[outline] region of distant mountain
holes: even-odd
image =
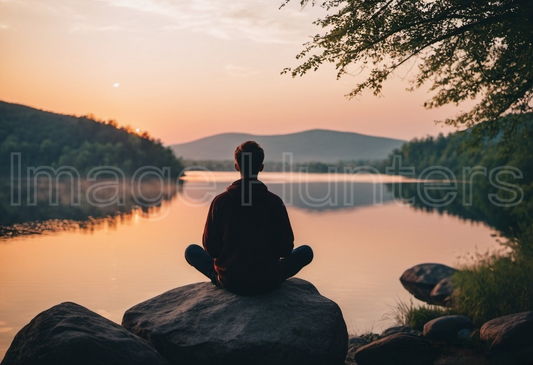
[[[246,140],[256,140],[265,150],[268,161],[282,161],[284,151],[293,153],[294,162],[317,162],[332,163],[341,160],[375,160],[387,158],[388,154],[402,145],[405,141],[394,139],[364,135],[356,133],[316,129],[302,132],[283,135],[256,135],[236,133],[230,133],[220,134],[181,144],[170,145],[176,156],[189,160],[232,160],[235,147]]]

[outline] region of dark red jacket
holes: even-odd
[[[249,294],[267,291],[279,285],[282,281],[282,273],[279,259],[290,255],[294,245],[294,238],[288,215],[282,200],[276,195],[268,191],[267,186],[258,180],[237,180],[222,193],[215,197],[210,207],[204,231],[203,240],[204,249],[215,259],[215,266],[221,285],[225,288],[236,293]]]

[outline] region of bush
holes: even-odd
[[[421,306],[416,308],[411,312],[410,325],[413,329],[422,330],[425,324],[433,319],[452,314],[452,312],[448,309],[443,308],[435,306]]]
[[[396,307],[392,308],[391,312],[385,315],[385,319],[391,320],[395,325],[404,326],[409,326],[414,329],[418,330],[422,330],[425,324],[433,319],[443,316],[454,314],[452,310],[432,305],[425,305],[415,306],[412,300],[408,303],[406,303],[400,300],[401,301],[397,301]]]
[[[454,310],[471,318],[476,325],[481,325],[490,319],[519,312],[533,310],[533,260],[528,256],[513,251],[512,253],[488,255],[477,262],[455,273],[452,279],[454,290],[453,296]],[[522,241],[522,245],[530,245]]]

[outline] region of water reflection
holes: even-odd
[[[154,219],[164,215],[162,203],[178,198],[184,203],[191,206],[208,206],[215,195],[224,190],[238,175],[223,172],[210,180],[192,173],[192,177],[183,184],[164,183],[155,179],[136,184],[129,180],[121,184],[108,180],[100,180],[95,182],[62,180],[56,183],[43,179],[29,189],[24,183],[12,190],[7,180],[1,180],[0,237],[5,238],[39,233],[75,230],[92,231],[108,225],[117,225],[135,215]],[[431,212],[447,213],[465,220],[484,223],[507,235],[517,231],[518,225],[512,214],[513,209],[504,209],[491,204],[487,197],[492,192],[458,184],[455,199],[450,199],[444,204],[433,204],[420,193],[425,191],[423,183],[408,181],[400,183],[381,183],[364,179],[360,181],[326,175],[308,175],[305,179],[292,177],[283,182],[288,177],[277,174],[265,174],[265,180],[270,190],[281,197],[287,206],[314,212],[348,210],[391,203],[403,204],[407,203],[415,209]],[[438,189],[431,187],[431,198],[433,202],[445,202],[450,193],[449,189]],[[18,196],[18,204],[13,204],[13,195]]]
[[[456,188],[451,191],[448,189],[438,189],[426,183],[404,183],[402,184],[385,184],[388,192],[391,194],[393,200],[397,202],[410,202],[409,205],[415,209],[430,212],[446,213],[453,216],[456,216],[465,221],[480,222],[498,230],[503,235],[509,237],[521,230],[521,224],[515,211],[519,206],[503,207],[493,204],[489,198],[489,194],[499,194],[498,190],[489,186],[482,186],[474,184],[457,184]],[[423,189],[428,186],[428,190]],[[440,204],[431,202],[441,202]]]
[[[119,183],[114,180],[101,180],[94,181],[62,179],[55,181],[43,178],[33,182],[29,186],[27,181],[13,184],[8,180],[0,180],[0,193],[1,197],[0,214],[0,237],[6,238],[18,236],[60,231],[77,230],[91,231],[106,225],[113,225],[130,218],[132,214],[151,215],[158,215],[164,201],[168,201],[175,197],[181,185],[169,184],[155,179],[145,180],[139,185],[129,179]]]
[[[200,243],[209,203],[214,195],[224,190],[235,178],[215,178],[214,185],[193,184],[190,180],[167,196],[147,214],[141,209],[134,209],[107,219],[103,216],[102,223],[93,225],[93,230],[76,230],[47,235],[20,236],[6,241],[0,245],[0,359],[18,331],[40,312],[63,301],[74,301],[118,323],[127,309],[138,303],[173,288],[206,279],[187,264],[183,256],[184,249],[191,243]],[[359,181],[353,184],[354,192],[345,190],[342,180],[331,184],[321,175],[304,187],[297,181],[285,184],[274,175],[264,174],[264,180],[270,189],[290,203],[288,210],[297,245],[310,244],[315,252],[315,261],[297,275],[313,283],[321,293],[339,304],[351,332],[378,331],[383,328],[381,317],[397,299],[409,300],[409,294],[402,288],[398,278],[405,269],[421,262],[439,262],[453,266],[457,257],[478,247],[482,252],[496,244],[490,234],[494,232],[484,224],[470,225],[449,214],[438,214],[395,204],[392,192],[383,184],[383,205],[374,205],[374,187],[371,180]],[[72,207],[79,213],[80,221],[101,213],[91,207]],[[47,211],[46,205],[33,207],[46,213],[45,217],[60,219]],[[17,218],[43,220],[38,214],[27,216],[21,213]],[[65,207],[58,207],[60,214],[66,214]],[[338,197],[330,196],[336,189]],[[104,207],[105,215],[111,212]]]
[[[324,212],[322,211],[354,209],[359,207],[372,206],[379,206],[392,201],[392,196],[391,192],[386,190],[382,184],[377,184],[366,182],[361,182],[349,184],[334,181],[332,182],[282,183],[276,182],[266,182],[269,190],[281,197],[286,206],[312,211]],[[179,198],[188,204],[198,206],[205,205],[209,205],[213,197],[224,190],[230,184],[226,182],[219,182],[214,185],[210,185],[213,189],[209,191],[204,188],[207,186],[202,183],[190,182],[186,182]]]

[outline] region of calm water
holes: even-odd
[[[68,231],[0,240],[0,359],[4,355],[15,334],[38,313],[66,300],[76,302],[118,323],[127,309],[140,302],[175,287],[207,280],[184,261],[183,252],[189,243],[200,243],[209,202],[213,194],[223,191],[230,182],[239,177],[233,173],[212,173],[216,183],[205,183],[202,176],[190,172],[188,181],[172,200],[163,202],[159,210],[148,216],[139,210],[132,214],[104,221],[90,230],[72,228]],[[384,184],[375,186],[369,178],[359,177],[346,183],[341,175],[335,183],[328,183],[328,176],[309,174],[305,182],[296,175],[291,179],[279,174],[263,173],[261,177],[271,190],[285,199],[295,235],[295,245],[309,244],[315,250],[315,261],[299,273],[298,277],[311,281],[323,295],[335,301],[340,305],[350,332],[380,331],[393,323],[382,318],[398,300],[409,301],[410,296],[397,280],[404,270],[416,264],[430,261],[455,266],[459,257],[497,247],[493,229],[484,224],[461,219],[446,213],[429,212],[398,204]]]

